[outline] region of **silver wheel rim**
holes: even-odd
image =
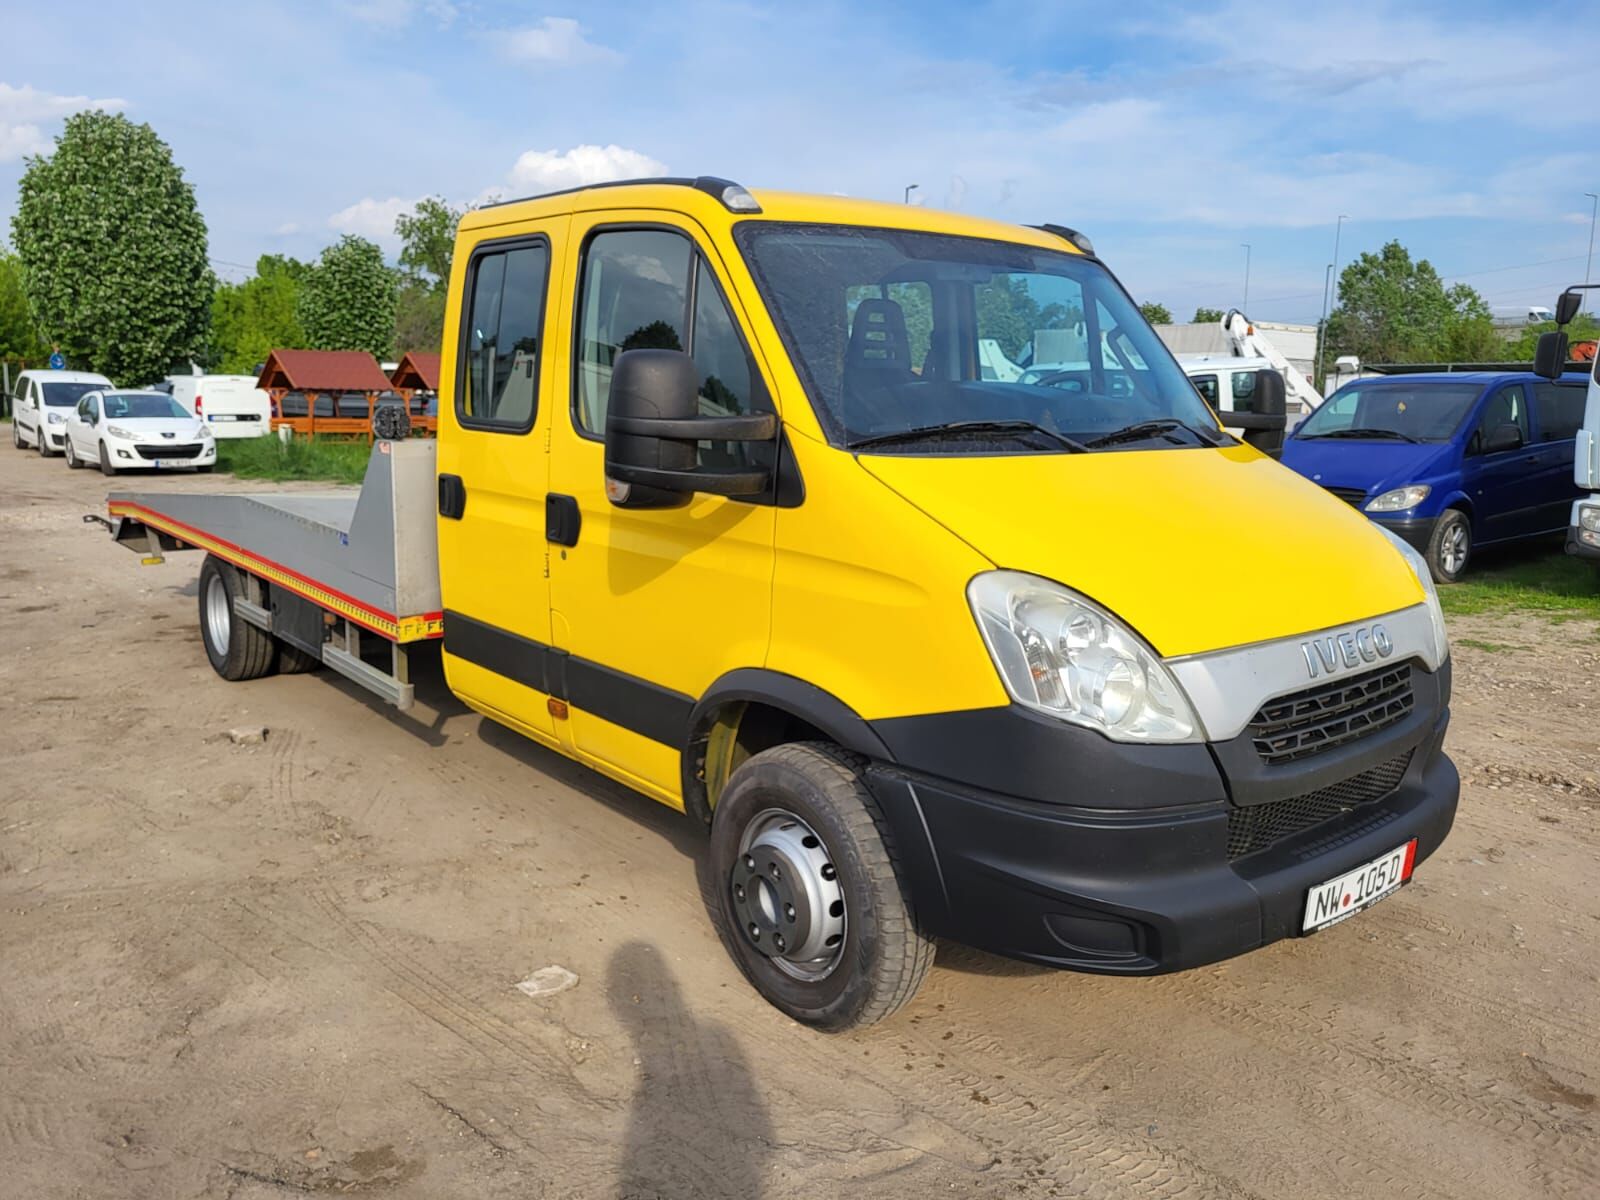
[[[1447,573],[1453,575],[1457,574],[1464,567],[1468,553],[1469,535],[1465,524],[1457,522],[1445,531],[1441,546],[1441,560]]]
[[[806,823],[789,811],[774,808],[761,811],[748,823],[741,838],[738,858],[730,872],[729,887],[733,908],[745,940],[784,973],[802,981],[815,982],[831,975],[843,956],[847,927],[845,903],[836,868],[824,843]]]
[[[220,576],[213,575],[206,587],[205,613],[208,635],[214,648],[220,656],[227,656],[231,633],[231,606],[225,584]]]

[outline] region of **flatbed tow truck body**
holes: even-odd
[[[248,590],[232,601],[237,617],[287,642],[404,710],[413,704],[405,647],[443,636],[434,500],[435,442],[422,440],[377,443],[360,492],[247,495],[159,492],[113,492],[108,497],[109,524],[115,539],[159,562],[165,550],[201,549],[239,568]],[[389,643],[388,664],[383,664],[383,643]]]

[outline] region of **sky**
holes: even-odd
[[[1055,222],[1083,230],[1137,298],[1162,302],[1183,321],[1199,306],[1244,307],[1255,320],[1315,322],[1338,230],[1340,264],[1393,238],[1502,308],[1544,303],[1584,276],[1600,170],[1600,5],[1349,1],[1333,4],[1076,3],[1071,0],[807,0],[806,4],[716,0],[553,6],[485,0],[269,0],[6,3],[7,59],[0,67],[0,238],[6,239],[26,156],[48,152],[68,113],[98,106],[153,125],[195,187],[219,278],[242,280],[263,252],[310,258],[345,231],[375,239],[394,255],[393,217],[427,194],[462,204],[638,174],[721,175],[751,186],[843,194],[919,203],[1024,223]]]

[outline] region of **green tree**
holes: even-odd
[[[41,335],[60,346],[72,366],[97,370],[124,384],[141,384],[160,376],[202,350],[215,282],[207,259],[207,230],[192,193],[169,149],[148,125],[136,125],[122,116],[92,110],[69,117],[52,155],[28,159],[11,227],[32,314]]]
[[[1338,290],[1339,305],[1330,315],[1327,328],[1328,359],[1355,353],[1365,362],[1422,362],[1478,359],[1496,356],[1489,311],[1481,296],[1468,285],[1457,284],[1447,288],[1432,265],[1425,259],[1414,261],[1399,241],[1390,241],[1376,253],[1363,253],[1341,272]]]
[[[48,358],[49,348],[40,337],[29,309],[22,265],[15,253],[0,246],[0,359],[36,365]]]
[[[397,298],[392,354],[398,357],[410,351],[438,352],[441,348],[446,292],[414,281],[407,281],[400,286]]]
[[[1504,362],[1532,362],[1538,337],[1544,332],[1553,331],[1559,328],[1552,322],[1522,327],[1515,337],[1507,342],[1503,351]],[[1580,313],[1566,328],[1570,343],[1600,340],[1600,321],[1590,314]]]
[[[427,282],[436,290],[444,290],[449,280],[456,230],[463,213],[437,196],[419,200],[412,213],[398,215],[395,224],[395,232],[404,242],[398,259],[402,270],[412,278]]]
[[[1200,324],[1220,324],[1224,315],[1223,310],[1207,307],[1197,307],[1191,323]]]
[[[388,356],[394,339],[398,288],[396,273],[384,263],[381,250],[372,242],[347,234],[326,249],[301,283],[296,310],[306,343],[310,348],[364,350],[381,359]]]
[[[1140,312],[1150,324],[1173,324],[1172,314],[1168,308],[1158,302],[1145,302],[1139,305]]]
[[[306,339],[296,312],[302,282],[310,271],[309,265],[286,256],[264,255],[257,260],[255,275],[244,283],[219,285],[213,301],[208,367],[226,373],[250,373],[275,349],[301,347]]]

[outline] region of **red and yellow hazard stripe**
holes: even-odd
[[[132,518],[178,539],[186,544],[205,550],[251,573],[271,582],[390,640],[402,643],[443,637],[443,612],[412,615],[398,615],[386,612],[299,573],[285,566],[135,502],[118,500],[107,502],[110,515]]]

